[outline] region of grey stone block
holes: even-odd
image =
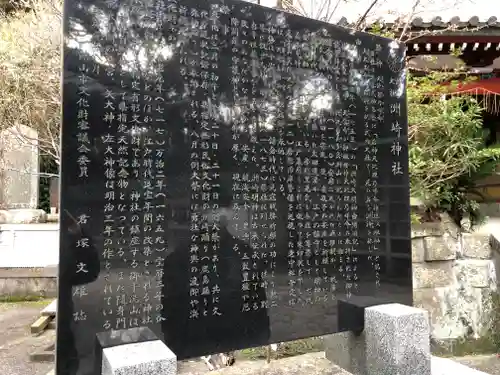
[[[399,304],[388,304],[366,308],[365,313],[366,361],[367,375],[431,375],[430,335],[429,318],[427,311],[420,309]]]
[[[457,261],[457,278],[459,282],[467,283],[470,286],[476,288],[485,288],[489,286],[492,280],[493,270],[494,266],[492,261],[488,260],[465,260]]]
[[[442,318],[447,312],[445,310],[446,306],[443,300],[442,294],[444,294],[443,290],[450,287],[446,287],[442,288],[435,288],[413,289],[413,306],[419,308],[425,309],[429,314],[430,321],[431,327],[431,332],[433,326],[438,325]]]
[[[432,356],[431,363],[432,375],[451,375],[449,374],[458,375],[490,375],[486,373],[478,370],[476,370],[447,358],[443,358],[437,357]]]
[[[453,265],[454,261],[440,261],[436,262],[430,262],[413,264],[413,288],[424,288],[443,287],[452,284],[454,280],[453,271]]]
[[[480,259],[490,259],[492,255],[492,249],[489,236],[485,235],[477,234],[472,234],[464,233],[462,236],[462,250],[463,256],[467,258]]]
[[[442,213],[440,215],[443,231],[453,236],[454,238],[458,238],[459,233],[461,233],[461,229],[457,226],[453,219],[448,215],[450,214]]]
[[[160,340],[155,340],[146,342],[127,344],[103,349],[102,368],[102,375],[177,375],[177,359],[175,354]]]
[[[444,230],[442,222],[426,222],[412,225],[411,236],[413,238],[432,236],[440,236],[444,234]]]
[[[38,209],[13,209],[8,211],[7,218],[7,222],[5,223],[20,224],[43,223],[47,222],[47,214],[44,210]]]
[[[411,240],[412,248],[412,263],[421,263],[425,261],[425,256],[424,239],[422,238],[414,238]]]
[[[342,332],[325,336],[323,339],[325,354],[326,358],[336,365],[354,375],[366,375],[365,335],[362,332],[358,337],[351,332]]]
[[[424,243],[425,253],[425,261],[438,261],[451,260],[456,258],[456,247],[451,240],[451,236],[446,234],[442,236],[432,236],[423,238]]]
[[[489,239],[489,243],[492,251],[493,250],[497,252],[497,253],[500,252],[500,240],[498,239],[498,235],[494,234],[490,234]]]

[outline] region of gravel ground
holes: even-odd
[[[484,372],[488,374],[495,375],[500,375],[500,358],[496,355],[480,355],[470,356],[458,358],[452,358],[456,361],[470,367]]]
[[[312,353],[291,357],[272,361],[268,365],[265,360],[237,360],[235,365],[211,372],[210,375],[307,375],[350,375],[326,359],[322,351],[317,353]],[[208,373],[207,369],[200,370],[199,364],[193,364],[183,363],[179,366],[179,370],[180,375],[199,375]]]
[[[0,367],[2,374],[17,375],[46,375],[54,366],[50,363],[38,363],[30,362],[29,355],[35,351],[39,351],[55,341],[55,331],[50,330],[38,337],[33,337],[29,330],[30,326],[38,317],[41,310],[48,303],[34,302],[32,303],[0,303]],[[215,372],[209,372],[205,364],[200,360],[184,361],[179,363],[179,375],[200,375],[209,373],[213,375],[283,375],[350,375],[324,359],[324,353],[311,353],[284,359],[274,360],[269,364],[260,360],[242,360],[238,359],[235,365]],[[492,375],[500,375],[500,358],[496,355],[480,355],[452,359],[466,365]]]
[[[18,375],[46,375],[54,366],[50,363],[38,363],[30,362],[29,355],[35,351],[39,351],[54,342],[55,336],[54,331],[49,331],[38,337],[33,337],[30,332],[30,326],[38,317],[41,310],[46,303],[35,302],[31,303],[0,303],[0,368],[3,374]]]

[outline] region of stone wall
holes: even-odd
[[[43,268],[28,268],[6,269],[0,269],[0,297],[5,298],[24,298],[41,297],[52,298],[57,297],[57,267],[45,267]]]
[[[42,224],[0,224],[0,269],[5,268],[9,268],[44,267],[52,265],[57,265],[59,262],[59,223],[44,223]]]
[[[431,333],[434,340],[442,340],[466,338],[479,338],[487,333],[492,317],[491,298],[497,287],[496,260],[496,242],[494,238],[484,234],[464,233],[460,234],[458,229],[447,216],[443,216],[443,221],[439,223],[425,223],[412,226],[412,246],[414,306],[424,308],[429,311],[431,319]]]

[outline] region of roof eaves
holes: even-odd
[[[445,21],[439,16],[437,16],[427,21],[420,17],[413,18],[410,24],[412,29],[449,29],[447,28],[456,29],[481,28],[500,28],[500,23],[496,17],[492,16],[486,20],[482,20],[477,16],[473,16],[466,20],[461,20],[459,16],[452,17],[449,21]],[[382,19],[380,19],[365,26],[369,29],[371,25],[378,25],[385,29],[394,29],[403,28],[405,22],[398,22],[398,20],[387,22]],[[339,26],[348,27],[353,25],[347,21],[346,17],[342,17],[337,23]]]

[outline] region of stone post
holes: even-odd
[[[96,365],[95,373],[103,375],[177,375],[177,357],[162,341],[158,339],[150,329],[146,327],[139,328],[109,332],[105,332],[97,334],[95,359]]]
[[[360,335],[352,332],[342,332],[325,337],[325,354],[327,358],[340,367],[355,375],[431,375],[430,331],[428,314],[425,310],[398,304],[386,304],[364,308],[364,330]]]
[[[177,362],[176,355],[160,340],[151,341],[131,344],[127,344],[109,348],[103,350],[102,375],[176,375],[177,371]]]
[[[431,375],[430,329],[428,311],[399,304],[388,304],[370,307],[365,310],[366,367],[368,375]]]
[[[0,150],[1,155],[0,166],[1,170],[0,193],[4,207],[8,209],[34,209],[38,207],[39,189],[39,146],[38,133],[35,129],[22,125],[17,126],[13,126],[0,132]]]
[[[353,332],[348,331],[332,334],[324,337],[325,357],[336,365],[348,372],[354,375],[366,375],[366,363],[365,336],[364,332],[359,335],[354,334]]]

